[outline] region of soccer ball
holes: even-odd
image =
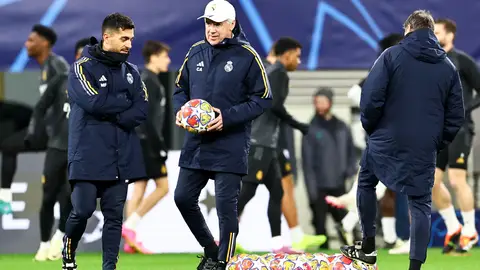
[[[263,258],[261,256],[252,254],[253,255],[241,254],[233,257],[232,258],[227,266],[226,270],[267,270],[269,269],[265,263]]]
[[[302,254],[268,254],[264,256],[264,260],[269,269],[276,270],[313,270],[308,263],[308,259]]]
[[[371,265],[355,260],[350,259],[340,254],[336,254],[336,258],[332,260],[330,264],[331,268],[331,270],[378,270],[378,269],[377,265]]]
[[[310,269],[323,270],[330,270],[330,261],[328,255],[322,253],[310,254],[306,253],[308,254],[304,254],[304,257]]]
[[[207,130],[208,125],[215,117],[215,113],[211,105],[207,101],[200,99],[194,99],[187,102],[182,108],[180,112],[181,122],[187,131],[194,133],[202,132]]]

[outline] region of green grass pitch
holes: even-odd
[[[170,254],[148,255],[139,255],[121,254],[119,262],[116,270],[189,270],[196,269],[198,261],[195,254]],[[422,269],[427,270],[459,270],[480,269],[480,249],[476,249],[471,252],[470,256],[450,256],[442,255],[440,249],[429,249],[427,262]],[[0,255],[0,270],[61,270],[61,265],[60,261],[48,262],[36,262],[32,261],[33,255],[20,255]],[[386,251],[379,251],[379,270],[403,270],[408,269],[408,255],[388,255]],[[77,255],[78,270],[96,270],[101,269],[101,254],[89,253],[81,253]],[[328,254],[339,253],[335,251],[322,251]]]

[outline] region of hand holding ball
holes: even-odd
[[[219,110],[211,106],[207,101],[200,99],[194,99],[187,102],[181,109],[177,114],[176,121],[178,125],[184,128],[188,131],[194,133],[201,133],[209,130],[209,126],[215,118],[215,111],[219,112]]]

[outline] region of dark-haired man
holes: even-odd
[[[148,95],[146,88],[140,77],[137,67],[127,61],[134,36],[134,22],[128,17],[118,13],[107,15],[102,24],[102,43],[86,46],[80,59],[73,64],[68,79],[68,97],[70,102],[68,156],[69,168],[69,178],[72,188],[71,198],[73,207],[66,225],[63,254],[63,269],[76,270],[75,251],[85,230],[88,219],[96,209],[96,199],[100,197],[100,205],[105,221],[102,236],[103,260],[103,270],[115,270],[118,258],[124,205],[127,193],[127,185],[129,180],[145,178],[145,172],[139,139],[134,129],[146,119]],[[93,44],[97,39],[91,38]]]
[[[371,264],[376,263],[377,255],[375,241],[376,197],[375,188],[380,179],[391,191],[407,195],[412,220],[410,230],[411,241],[410,260],[410,270],[419,270],[426,259],[430,233],[432,189],[434,182],[435,163],[437,153],[449,145],[464,123],[464,112],[462,88],[457,70],[441,47],[434,33],[434,21],[429,11],[417,10],[410,15],[404,23],[405,37],[400,43],[384,51],[375,62],[363,86],[360,104],[362,125],[368,136],[367,147],[362,157],[358,181],[357,200],[364,240],[358,245],[341,247],[341,251],[345,256]]]
[[[293,147],[289,146],[293,143],[293,128],[286,122],[280,120],[279,129],[277,151],[277,155],[282,178],[281,181],[284,193],[282,201],[282,212],[286,220],[290,230],[292,246],[294,250],[305,250],[313,246],[318,246],[325,242],[325,235],[313,235],[305,234],[299,223],[297,207],[294,193],[295,183],[293,168],[293,164],[295,161],[293,154]],[[284,45],[278,46],[275,42],[265,59],[262,60],[267,70],[277,61],[276,57],[275,48],[282,51],[285,44],[284,42],[284,38],[280,38],[277,42],[282,42]],[[245,250],[239,245],[237,245],[237,250]]]
[[[435,33],[442,47],[447,53],[448,57],[456,67],[459,73],[463,90],[463,94],[465,107],[465,126],[464,124],[450,146],[445,149],[438,154],[435,173],[435,182],[432,193],[434,203],[445,223],[447,228],[447,232],[444,243],[443,253],[448,253],[455,250],[460,253],[466,252],[478,243],[478,234],[475,227],[475,217],[474,198],[472,190],[467,181],[468,158],[471,150],[474,133],[474,123],[471,115],[471,111],[480,105],[480,72],[478,67],[474,60],[464,52],[454,48],[454,41],[457,29],[455,22],[449,19],[437,19],[435,23]],[[461,211],[463,222],[463,227],[458,220],[452,202],[451,196],[443,181],[444,175],[448,165],[448,177],[452,188],[456,195],[457,203]],[[474,99],[474,89],[477,93]]]
[[[18,108],[14,109],[18,115],[9,119],[14,119],[14,133],[2,141],[3,166],[2,171],[2,190],[0,190],[0,204],[3,204],[2,209],[3,213],[9,213],[10,208],[9,203],[12,199],[10,189],[16,167],[16,157],[19,152],[43,151],[47,146],[47,151],[42,179],[43,197],[40,209],[40,227],[41,243],[34,260],[41,261],[58,259],[58,255],[61,250],[61,240],[63,236],[65,222],[70,210],[69,194],[66,185],[66,158],[67,136],[64,106],[65,98],[54,98],[58,96],[65,96],[66,82],[66,75],[68,71],[68,65],[64,58],[55,54],[51,51],[56,42],[57,38],[55,31],[48,27],[41,25],[34,25],[25,45],[29,56],[35,59],[41,66],[41,84],[39,88],[41,96],[32,113],[23,111]],[[57,201],[60,201],[61,215],[58,229],[50,241],[51,233],[54,220],[54,206]],[[7,134],[12,131],[2,125],[1,132]],[[19,120],[24,121],[30,119],[29,126],[21,124]],[[10,113],[2,109],[2,118]]]
[[[340,223],[346,214],[345,210],[332,207],[327,205],[325,198],[328,195],[338,196],[345,193],[345,183],[348,178],[353,176],[357,171],[357,161],[355,157],[352,138],[350,130],[346,123],[335,116],[332,111],[334,93],[332,89],[327,87],[322,87],[317,90],[313,96],[313,101],[315,113],[310,122],[310,132],[302,138],[302,162],[305,182],[308,192],[310,206],[313,214],[313,223],[317,234],[326,234],[326,230],[325,226],[326,222],[327,214],[330,213],[334,220],[337,228],[341,227]],[[341,230],[337,229],[340,239],[343,243],[348,244],[347,240],[344,234],[340,234]],[[328,241],[321,248],[329,249],[329,245]]]
[[[137,128],[137,133],[140,137],[147,175],[147,179],[140,179],[135,181],[133,193],[131,198],[126,205],[126,214],[127,218],[122,229],[122,235],[125,240],[124,251],[128,253],[138,252],[146,254],[150,253],[136,238],[136,228],[142,217],[150,211],[168,192],[168,182],[166,164],[167,154],[167,150],[163,136],[165,119],[166,103],[166,95],[165,90],[158,77],[159,72],[168,72],[168,67],[171,61],[168,54],[170,49],[167,45],[161,42],[149,40],[144,46],[142,52],[145,62],[145,68],[141,73],[141,77],[147,88],[149,99],[149,106],[147,120]],[[146,197],[144,197],[147,185],[149,179],[154,179],[156,185],[156,189]]]
[[[47,119],[39,119],[43,122],[36,125],[36,130],[27,129],[33,111],[23,109],[23,107],[5,104],[1,108],[2,122],[3,122],[0,140],[0,149],[2,153],[1,183],[0,194],[0,214],[12,214],[11,204],[12,198],[11,186],[16,171],[17,163],[17,155],[22,152],[28,152],[45,151],[48,139],[43,120],[50,123],[52,118],[57,117],[48,113]],[[41,67],[41,73],[39,91],[42,96],[48,87],[57,87],[58,77],[68,71],[68,65],[63,57],[53,54],[52,49],[57,40],[57,36],[55,32],[52,28],[38,24],[33,26],[31,31],[25,44],[29,56],[35,59]],[[26,138],[27,133],[31,134]]]
[[[61,258],[62,240],[65,230],[65,224],[71,210],[70,193],[66,178],[67,170],[68,126],[68,106],[66,94],[66,86],[69,67],[65,59],[50,52],[46,62],[51,68],[42,70],[42,77],[47,77],[48,81],[42,94],[34,109],[25,140],[27,147],[38,144],[36,137],[46,127],[48,141],[42,180],[43,196],[39,215],[40,219],[40,225],[41,243],[35,258],[38,262],[47,259],[56,260]],[[25,45],[30,56],[42,55],[41,51],[38,51],[38,43],[34,34],[29,37]],[[54,221],[54,206],[58,199],[60,206],[60,219],[58,229],[50,241],[51,232]],[[52,29],[43,26],[37,26],[33,28],[38,33],[43,33],[54,45],[56,38]]]
[[[276,42],[273,49],[276,61],[275,63],[267,68],[267,73],[269,81],[271,85],[274,97],[272,107],[263,114],[253,121],[252,127],[251,142],[252,147],[249,154],[249,171],[247,176],[241,179],[243,183],[239,197],[238,210],[240,216],[246,205],[254,196],[257,188],[259,184],[265,184],[270,194],[268,209],[268,215],[272,237],[272,252],[297,253],[297,251],[292,249],[285,244],[281,236],[281,205],[283,196],[282,179],[280,171],[278,158],[276,149],[277,149],[280,121],[283,121],[305,134],[308,132],[308,125],[299,122],[292,117],[286,110],[284,103],[289,91],[289,80],[287,72],[296,70],[300,62],[301,49],[302,47],[298,41],[288,37],[283,37]],[[327,239],[323,236],[317,244],[322,244]]]

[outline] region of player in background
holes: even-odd
[[[465,123],[456,136],[453,142],[445,149],[438,154],[435,175],[435,184],[433,188],[433,201],[440,214],[444,220],[447,228],[447,234],[445,238],[443,253],[448,253],[454,250],[462,253],[467,251],[473,247],[478,241],[478,234],[475,227],[475,213],[473,195],[472,189],[467,182],[467,164],[472,145],[474,126],[471,114],[472,110],[480,106],[480,72],[474,60],[464,52],[459,50],[454,47],[454,42],[457,28],[454,21],[447,19],[438,19],[435,23],[435,34],[441,46],[447,53],[448,57],[456,67],[459,73],[463,89],[463,93],[465,108]],[[458,220],[452,202],[451,196],[443,181],[444,175],[448,165],[448,177],[451,185],[456,195],[457,202],[462,214],[464,225],[462,226]],[[474,98],[474,89],[477,93]]]
[[[377,200],[381,201],[381,208],[382,216],[381,220],[385,245],[385,248],[393,248],[392,253],[399,253],[396,249],[404,246],[404,242],[398,239],[395,227],[396,221],[394,211],[392,214],[392,205],[394,205],[394,193],[390,191],[385,198],[386,188],[380,181],[376,188]],[[344,207],[349,211],[342,221],[342,225],[343,229],[346,233],[347,242],[353,242],[352,233],[359,220],[356,201],[357,185],[358,176],[356,177],[351,189],[348,193],[338,197],[330,196],[326,197],[327,202],[332,205],[338,207]],[[353,120],[352,127],[353,137],[356,147],[363,151],[365,148],[365,132],[360,121],[360,97],[365,77],[358,84],[353,86],[349,91],[348,95],[352,102],[352,116]],[[391,33],[377,43],[380,49],[379,54],[392,46],[396,45],[403,39],[403,35],[395,33]]]
[[[167,158],[167,149],[163,135],[165,126],[166,98],[166,92],[158,77],[159,72],[167,72],[170,63],[169,52],[170,48],[164,43],[156,41],[147,41],[142,51],[145,62],[145,68],[141,73],[141,77],[147,88],[149,99],[149,106],[147,119],[143,124],[136,128],[142,147],[147,176],[147,179],[142,179],[134,181],[134,187],[131,199],[126,202],[126,220],[123,226],[122,235],[125,240],[124,251],[128,253],[133,253],[137,251],[141,253],[147,254],[151,253],[136,239],[136,228],[141,220],[168,192],[168,184],[167,171],[165,163]],[[144,198],[149,178],[155,180],[156,188],[152,193]]]
[[[0,214],[12,214],[12,209],[11,205],[12,199],[11,187],[17,167],[17,157],[19,153],[30,152],[44,151],[46,148],[48,137],[44,127],[44,123],[39,123],[36,127],[35,134],[30,134],[29,140],[25,140],[28,129],[26,126],[19,130],[17,126],[14,132],[2,140],[0,147],[2,154],[1,183],[0,194]],[[54,75],[62,72],[56,70],[61,68],[54,54],[52,54],[52,49],[57,39],[57,35],[53,29],[38,24],[33,26],[32,30],[24,46],[30,46],[29,56],[34,58],[41,67],[40,85],[39,87],[40,95],[42,95],[55,77]],[[48,122],[52,115],[47,115],[46,121]]]
[[[239,198],[239,216],[243,211],[245,206],[253,197],[259,184],[265,184],[270,193],[268,209],[268,216],[270,224],[272,236],[272,246],[273,252],[296,253],[297,251],[291,249],[285,245],[281,236],[281,209],[283,193],[277,150],[280,120],[299,130],[305,135],[308,131],[308,125],[299,122],[292,117],[283,106],[289,90],[289,81],[287,72],[296,70],[300,62],[301,46],[297,41],[291,38],[284,37],[279,39],[275,44],[273,49],[276,62],[267,68],[267,73],[272,89],[274,98],[272,108],[253,121],[252,127],[251,148],[249,156],[249,163],[250,169],[247,177],[242,179],[243,183]],[[313,245],[322,245],[326,240],[325,236],[320,236],[313,239]]]
[[[298,250],[305,250],[313,246],[319,246],[325,242],[323,235],[313,235],[305,234],[299,223],[297,207],[295,197],[295,190],[294,192],[295,185],[292,170],[290,154],[295,154],[288,151],[287,133],[288,123],[280,121],[279,128],[279,133],[277,151],[278,160],[282,178],[281,182],[284,193],[281,204],[281,209],[289,227],[292,241],[292,248]],[[275,55],[275,50],[276,43],[275,43],[266,58],[263,59],[263,63],[267,69],[277,61],[277,57]],[[242,247],[238,245],[237,249],[242,251]]]
[[[275,45],[274,43],[268,54],[262,61],[266,69],[267,68],[268,68],[272,65],[277,61],[275,56],[274,49]]]
[[[48,140],[42,180],[43,196],[39,214],[41,243],[35,257],[36,261],[56,260],[61,258],[62,240],[65,230],[65,223],[71,210],[70,191],[67,179],[68,117],[69,109],[66,92],[66,86],[69,67],[64,58],[55,54],[49,50],[55,44],[56,35],[53,29],[39,25],[35,25],[25,44],[29,56],[38,59],[43,56],[45,51],[49,52],[42,68],[42,78],[46,83],[46,87],[34,109],[25,139],[26,145],[34,144],[37,135],[45,127],[47,132]],[[54,219],[54,205],[58,200],[60,204],[60,218],[57,231],[50,240]],[[38,32],[50,37],[50,41],[41,37]]]

